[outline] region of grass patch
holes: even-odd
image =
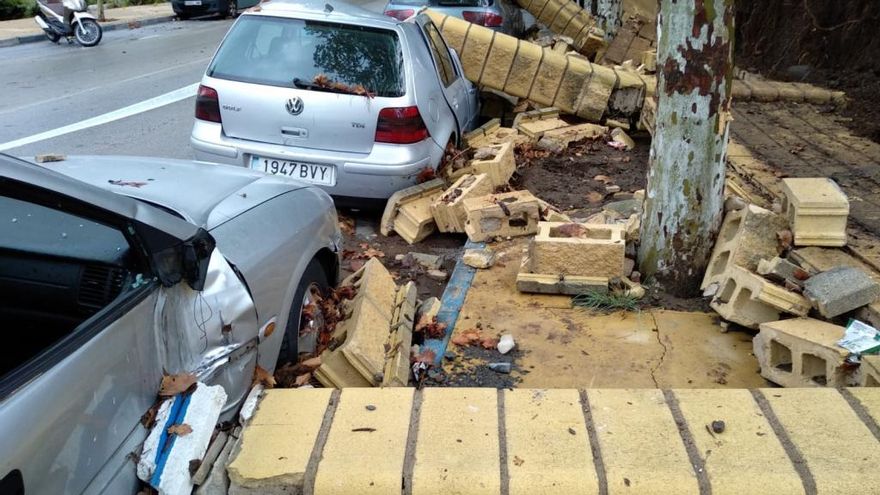
[[[637,311],[639,308],[638,301],[635,297],[623,293],[613,292],[603,293],[595,291],[589,291],[577,295],[572,298],[572,307],[579,307],[593,310],[609,312],[621,310],[630,311]]]

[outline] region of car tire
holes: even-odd
[[[175,12],[179,20],[188,20],[191,16],[190,14],[182,12]]]
[[[313,301],[316,291],[318,297],[324,297],[328,292],[329,286],[326,272],[318,259],[313,258],[307,266],[296,289],[292,302],[283,338],[278,360],[279,365],[286,362],[296,362],[298,355],[298,342],[301,329],[307,324],[316,325],[315,331],[319,331],[324,322],[319,305],[315,314],[315,318],[309,322],[304,322],[302,313],[305,306]]]

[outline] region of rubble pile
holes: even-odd
[[[835,387],[865,385],[876,379],[875,357],[862,359],[880,351],[880,333],[855,317],[876,325],[880,318],[880,275],[840,249],[846,245],[846,225],[849,208],[848,199],[834,182],[827,178],[791,178],[782,180],[783,201],[777,213],[749,204],[728,212],[721,227],[702,285],[704,296],[711,298],[710,306],[726,321],[759,331],[753,342],[754,352],[760,364],[762,377],[786,387],[825,386]]]

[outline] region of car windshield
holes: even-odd
[[[394,31],[353,25],[262,16],[243,16],[235,25],[209,67],[207,74],[212,77],[260,84],[386,97],[399,97],[405,93],[403,60],[398,38]]]

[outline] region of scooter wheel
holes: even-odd
[[[60,37],[61,36],[56,33],[52,32],[47,32],[45,33],[47,37],[51,42],[56,43],[59,41]]]
[[[102,27],[93,19],[82,19],[74,28],[75,37],[79,44],[85,47],[91,47],[96,45],[102,40]]]

